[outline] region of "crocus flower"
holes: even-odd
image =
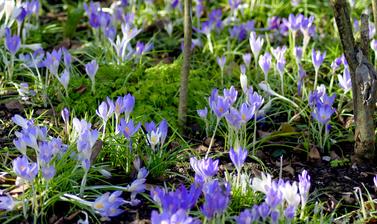
[[[68,109],[67,108],[63,108],[62,112],[61,110],[61,115],[64,122],[65,123],[69,122],[69,116],[70,114]]]
[[[187,224],[200,223],[200,221],[188,216],[186,211],[182,209],[179,210],[173,214],[170,214],[165,212],[161,213],[161,214],[154,210],[151,215],[151,223],[154,224],[171,224],[176,223]]]
[[[163,212],[169,214],[173,214],[181,209],[187,211],[191,209],[191,208],[195,206],[201,194],[202,188],[200,185],[193,183],[188,190],[184,185],[181,185],[174,191],[167,192],[166,190],[158,187],[151,190],[151,198],[161,207]]]
[[[101,103],[96,111],[96,113],[104,122],[106,124],[108,119],[109,119],[114,112],[115,107],[113,102],[108,98],[107,101],[108,102],[104,101]]]
[[[95,210],[97,212],[103,217],[105,218],[117,216],[123,212],[124,210],[120,209],[119,207],[126,203],[125,202],[120,196],[123,193],[120,191],[116,191],[112,193],[108,192],[107,192],[96,199],[93,204],[93,207]]]
[[[377,189],[377,174],[373,179],[374,184]]]
[[[9,52],[13,55],[15,55],[19,49],[21,45],[21,41],[19,36],[15,35],[11,36],[10,29],[8,28],[6,28],[5,33],[5,45]]]
[[[251,58],[251,54],[249,53],[244,54],[242,56],[242,60],[243,58],[244,63],[248,69],[250,66]]]
[[[92,61],[86,64],[85,67],[86,72],[91,80],[92,80],[93,83],[94,81],[94,79],[98,69],[98,65],[96,61],[97,60],[92,60]]]
[[[243,66],[241,65],[240,83],[242,89],[245,94],[247,93],[247,87],[248,83],[246,82],[248,82],[247,77],[244,71],[242,71],[245,66]]]
[[[219,96],[215,98],[217,99],[213,101],[210,101],[210,106],[213,112],[214,112],[218,119],[221,119],[227,112],[228,114],[229,107],[230,109],[230,104],[228,100],[223,97]]]
[[[342,61],[342,57],[339,57],[335,59],[331,64],[332,71],[335,73],[336,70],[341,66],[343,62]]]
[[[118,126],[118,130],[120,130],[126,139],[130,139],[138,130],[140,128],[141,124],[140,121],[135,127],[135,125],[132,119],[131,119],[127,122],[123,119],[120,120],[120,125]]]
[[[14,139],[13,142],[16,147],[16,149],[24,155],[26,155],[27,146],[25,142],[22,138],[16,138],[18,139]]]
[[[352,87],[351,79],[350,74],[350,72],[348,66],[345,66],[344,68],[343,75],[338,75],[339,86],[344,90],[344,93],[346,93],[350,91]]]
[[[262,173],[261,176],[261,178],[257,177],[255,177],[252,179],[252,183],[251,187],[252,187],[254,191],[259,191],[265,194],[267,194],[268,191],[272,185],[272,179],[271,175],[267,173],[268,174]]]
[[[254,205],[252,209],[246,209],[240,213],[240,215],[235,218],[236,222],[236,223],[241,224],[248,224],[252,223],[258,219],[259,218],[259,214],[255,206]]]
[[[260,204],[258,207],[258,212],[260,217],[264,220],[268,217],[271,211],[270,210],[269,206],[264,202],[265,203]]]
[[[241,147],[237,147],[235,151],[234,148],[230,148],[229,155],[232,162],[236,168],[239,173],[246,159],[248,152],[247,150]]]
[[[208,180],[212,177],[217,174],[218,170],[218,166],[219,160],[214,160],[211,158],[204,159],[198,160],[194,157],[191,157],[190,160],[190,164],[196,174],[196,177],[195,177],[197,180],[197,177],[204,181]]]
[[[61,49],[57,50],[54,49],[51,53],[49,52],[46,53],[46,57],[44,61],[43,62],[44,66],[47,67],[50,72],[51,73],[55,75],[55,76],[58,75],[58,71],[62,55],[62,51]]]
[[[135,97],[130,94],[128,94],[124,96],[123,99],[124,112],[125,114],[126,120],[128,120],[130,115],[134,108],[135,102]]]
[[[158,130],[152,130],[151,132],[147,134],[147,139],[149,143],[150,144],[153,151],[155,150],[155,146],[160,142],[161,134],[162,133]]]
[[[4,195],[6,196],[0,196],[0,210],[12,211],[14,207],[16,204],[16,203],[13,198],[9,195]]]
[[[203,109],[197,110],[197,114],[200,115],[198,116],[204,119],[207,117],[208,111],[207,107],[206,107]]]
[[[205,184],[203,188],[204,196],[205,200],[201,208],[202,213],[207,217],[205,218],[211,219],[216,215],[222,214],[226,209],[228,206],[230,199],[230,184],[226,183],[221,183],[217,180],[213,180],[213,181],[206,183]]]
[[[320,51],[315,51],[313,47],[312,52],[312,60],[313,66],[314,66],[316,71],[318,71],[326,56],[326,52],[321,53]]]
[[[58,77],[59,82],[63,85],[63,86],[66,91],[68,91],[68,87],[70,76],[70,74],[68,70],[66,68],[60,77]]]
[[[284,19],[284,23],[286,24],[290,31],[294,33],[298,31],[300,28],[301,22],[304,16],[301,14],[299,14],[295,16],[294,14],[290,14],[287,21],[287,19]]]
[[[310,180],[311,179],[306,170],[303,170],[301,174],[299,176],[299,184],[298,182],[299,193],[301,198],[302,210],[305,205],[307,200],[310,188],[311,185]]]
[[[257,63],[259,55],[259,54],[261,50],[262,46],[263,48],[264,39],[260,37],[257,37],[256,33],[254,32],[250,32],[249,42],[251,49],[252,52],[254,56],[254,59]]]
[[[17,176],[30,182],[34,180],[34,179],[38,173],[38,167],[37,163],[29,163],[29,162],[26,156],[21,156],[23,157],[18,157],[12,162],[13,166],[13,170],[16,174]]]
[[[280,46],[275,48],[271,48],[271,52],[274,57],[277,61],[280,59],[285,57],[285,53],[287,49],[287,48],[285,45],[281,47]]]
[[[235,103],[237,99],[238,91],[234,88],[236,87],[232,86],[228,89],[224,88],[223,93],[224,93],[224,97],[228,102],[231,105]]]
[[[241,121],[239,121],[243,124],[245,124],[251,119],[252,119],[255,114],[255,106],[250,106],[246,103],[242,103],[239,110],[240,114]]]
[[[271,55],[267,52],[259,58],[259,64],[263,72],[265,77],[265,81],[267,81],[268,73],[270,69],[271,65]]]
[[[256,92],[255,93],[251,87],[250,87],[247,92],[247,102],[249,106],[255,107],[255,110],[259,110],[262,105],[264,102],[264,101],[263,97]]]
[[[56,172],[55,168],[53,167],[55,166],[45,166],[47,167],[42,167],[41,172],[42,170],[42,176],[47,180],[49,180],[53,178]]]
[[[225,117],[228,123],[237,130],[240,128],[241,122],[241,115],[238,110],[232,107],[231,109],[230,107],[229,113],[226,114]]]
[[[224,68],[226,61],[226,57],[224,56],[220,56],[222,57],[217,57],[216,61],[217,59],[217,64],[218,64],[222,72],[224,69]]]
[[[159,130],[161,134],[160,138],[161,136],[161,146],[163,146],[165,142],[168,132],[168,124],[166,120],[167,119],[163,119],[160,123],[158,127],[158,131]]]
[[[302,59],[303,48],[301,47],[299,47],[295,46],[294,49],[294,54],[296,61],[296,65],[299,65]]]
[[[320,123],[324,125],[325,125],[329,122],[332,115],[335,111],[336,110],[329,105],[325,105],[319,104],[317,106],[312,113],[312,117]]]

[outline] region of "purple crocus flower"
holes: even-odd
[[[12,163],[13,165],[13,170],[16,174],[18,176],[28,181],[32,182],[38,173],[38,164],[36,163],[29,163],[29,162],[26,156],[23,156],[15,158]]]
[[[311,185],[310,180],[311,179],[306,170],[303,170],[301,174],[299,176],[299,184],[298,182],[299,190],[299,195],[300,193],[302,207],[305,206],[308,196],[310,188]]]
[[[92,81],[93,82],[98,69],[98,65],[96,61],[97,60],[92,60],[92,61],[86,64],[85,67],[86,73],[87,73],[89,77]]]
[[[255,222],[259,217],[259,215],[257,211],[255,206],[254,205],[252,209],[246,209],[240,213],[240,215],[235,218],[236,222],[236,223],[241,224],[249,224]]]
[[[69,116],[70,114],[68,109],[67,108],[63,108],[62,112],[61,110],[61,115],[64,122],[65,123],[69,122]]]
[[[189,224],[196,224],[201,223],[200,221],[188,216],[186,211],[182,209],[179,210],[173,214],[170,214],[165,212],[161,213],[161,214],[154,210],[151,214],[151,223],[154,224],[171,224],[176,223]]]
[[[53,167],[55,166],[45,166],[47,167],[42,167],[41,172],[42,170],[42,176],[47,180],[49,180],[53,178],[56,172],[55,168]]]
[[[207,181],[208,180],[212,177],[217,174],[218,170],[218,166],[219,160],[214,160],[211,158],[203,159],[199,160],[194,157],[191,157],[190,160],[190,164],[191,166],[195,172],[196,173],[195,178],[197,180]]]
[[[329,105],[318,104],[312,113],[312,117],[320,123],[324,125],[325,125],[329,122],[332,115],[335,111],[336,110]]]
[[[268,217],[271,211],[270,210],[269,206],[264,202],[265,203],[260,204],[258,207],[258,212],[260,217],[264,220]]]
[[[115,107],[113,102],[108,98],[107,101],[108,102],[104,101],[101,103],[96,111],[96,114],[106,123],[107,121],[111,116],[114,112]]]
[[[142,55],[148,52],[153,48],[153,44],[149,43],[145,44],[142,42],[138,41],[136,44],[136,55]]]
[[[231,105],[230,104],[228,100],[223,97],[217,95],[216,100],[210,101],[210,106],[213,112],[214,112],[218,119],[221,119],[228,111]]]
[[[376,29],[373,23],[369,23],[369,39],[371,39],[375,36],[376,30]]]
[[[212,181],[204,184],[203,191],[205,200],[201,208],[202,213],[203,213],[206,218],[211,219],[216,215],[222,214],[226,209],[228,206],[230,199],[230,184],[226,183],[220,183],[217,179]]]
[[[9,52],[13,55],[15,55],[19,49],[21,45],[21,41],[19,36],[15,35],[11,36],[10,29],[8,28],[6,28],[5,33],[5,45]]]
[[[217,57],[216,61],[217,59],[217,64],[218,64],[222,72],[224,69],[224,68],[226,61],[226,57],[224,56],[220,56],[222,57]]]
[[[12,211],[14,207],[16,204],[16,203],[13,198],[13,197],[9,195],[4,195],[6,196],[0,196],[0,210]]]
[[[265,199],[265,203],[272,209],[275,209],[278,205],[282,203],[283,199],[283,196],[281,190],[279,189],[280,185],[278,183],[274,182],[273,183],[269,189],[267,191]]]
[[[62,51],[61,49],[57,50],[54,49],[51,53],[49,52],[46,53],[46,58],[43,63],[44,63],[45,67],[47,67],[51,74],[57,75],[62,55]]]
[[[287,49],[287,48],[285,45],[281,47],[280,46],[275,48],[271,48],[271,52],[274,57],[276,60],[277,61],[278,61],[283,58],[286,56],[284,56]]]
[[[272,59],[270,54],[267,52],[259,58],[259,64],[263,72],[265,77],[265,81],[267,81],[268,77],[268,73],[271,67],[271,59]]]
[[[163,119],[160,123],[158,127],[158,129],[161,135],[160,138],[161,136],[161,146],[163,146],[167,136],[168,132],[168,124],[166,120],[167,119]]]
[[[344,90],[344,93],[346,93],[350,91],[352,87],[351,79],[350,74],[350,72],[348,66],[345,66],[344,68],[343,75],[338,75],[339,86]]]
[[[289,220],[293,219],[295,215],[296,209],[294,206],[288,206],[284,211],[284,213],[285,217]]]
[[[183,184],[174,191],[168,192],[164,189],[158,187],[151,190],[151,196],[154,201],[161,207],[163,212],[169,214],[173,214],[182,209],[185,211],[191,210],[190,209],[195,206],[201,194],[202,188],[199,184],[193,183],[188,190]]]
[[[50,145],[48,142],[40,142],[39,147],[39,151],[38,155],[39,161],[43,164],[48,164],[52,159],[54,155]]]
[[[124,200],[120,197],[122,193],[121,191],[116,191],[112,193],[108,192],[100,196],[94,201],[92,205],[96,212],[98,212],[103,218],[114,217],[119,215],[125,210],[118,208],[124,204],[125,204],[125,200]]]
[[[334,74],[336,70],[341,66],[343,62],[342,61],[342,56],[339,57],[335,59],[334,60],[331,64],[331,67]]]
[[[13,144],[15,145],[16,149],[24,155],[26,155],[27,147],[27,146],[24,140],[22,139],[24,138],[18,138],[13,140]]]
[[[246,103],[242,103],[239,110],[240,112],[241,123],[245,124],[251,119],[252,119],[255,114],[255,106],[250,106]]]
[[[271,30],[275,30],[279,29],[281,22],[281,18],[277,16],[274,16],[270,17],[267,19],[268,29]]]
[[[300,29],[301,24],[302,20],[305,17],[301,14],[299,14],[295,16],[294,14],[290,14],[288,18],[288,20],[283,18],[284,22],[291,32],[295,33],[296,32]]]
[[[228,102],[231,106],[232,105],[236,102],[237,98],[238,92],[235,88],[236,87],[232,86],[228,89],[224,88],[223,93],[224,93],[224,97]]]
[[[248,69],[250,66],[251,58],[251,54],[249,53],[245,53],[247,54],[243,54],[242,56],[244,63]]]
[[[320,51],[315,51],[313,47],[312,52],[312,62],[315,69],[317,72],[319,69],[319,68],[323,62],[326,56],[326,52],[321,53]]]
[[[302,94],[302,86],[304,82],[304,78],[306,77],[306,72],[301,65],[299,65],[298,76],[299,76],[298,83],[298,88],[297,86],[298,90],[297,89],[298,93],[298,96],[301,96]]]
[[[124,111],[126,119],[128,120],[129,117],[134,108],[135,102],[135,97],[132,95],[130,94],[128,94],[123,97]]]
[[[232,162],[236,168],[238,172],[240,172],[243,165],[246,159],[248,153],[247,149],[241,147],[237,147],[235,151],[234,148],[230,148],[229,155]]]
[[[262,46],[263,48],[264,39],[260,37],[257,37],[256,33],[255,32],[251,32],[250,35],[249,42],[251,50],[254,56],[254,60],[257,61],[258,61],[259,54],[261,50]]]
[[[241,116],[238,110],[232,107],[229,112],[229,113],[226,114],[225,117],[228,123],[237,130],[240,128],[241,124]]]
[[[68,70],[66,69],[65,69],[60,77],[58,77],[59,82],[61,83],[66,91],[68,91],[68,86],[70,78],[70,74]]]
[[[120,130],[126,139],[130,139],[138,130],[140,128],[141,124],[140,121],[135,127],[135,125],[132,119],[131,119],[127,122],[123,119],[120,120],[120,125],[118,126],[118,130]]]
[[[302,59],[303,50],[302,47],[299,47],[295,46],[294,49],[294,54],[296,61],[296,65],[299,65]]]
[[[207,107],[206,107],[203,109],[197,110],[197,113],[199,116],[200,117],[203,119],[205,119],[207,117],[208,111]]]
[[[255,107],[255,111],[259,110],[259,109],[264,102],[264,100],[262,96],[260,96],[256,91],[255,93],[251,87],[248,89],[247,96],[247,104],[250,106]]]
[[[147,133],[151,133],[152,131],[156,131],[157,129],[155,122],[151,121],[152,122],[147,122],[144,124],[145,130],[146,128]]]

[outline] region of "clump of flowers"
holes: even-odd
[[[331,117],[335,112],[335,110],[332,106],[335,100],[336,95],[334,94],[330,96],[326,94],[326,88],[323,84],[309,94],[309,104],[312,109],[312,115],[313,119],[317,121],[318,127],[319,144],[322,149],[324,149],[326,144],[330,129],[331,129],[330,121]]]

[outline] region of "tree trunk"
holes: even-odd
[[[184,41],[183,58],[183,62],[181,74],[180,89],[180,93],[178,113],[178,122],[181,132],[182,132],[185,126],[187,119],[187,115],[188,93],[188,85],[190,69],[190,58],[191,54],[192,36],[192,23],[191,18],[192,0],[184,0]]]
[[[361,93],[361,89],[358,83],[359,77],[356,76],[356,70],[359,65],[356,56],[358,49],[361,49],[366,59],[368,59],[368,50],[369,46],[367,37],[365,40],[365,32],[362,31],[365,29],[365,15],[362,19],[361,37],[362,35],[360,46],[357,46],[353,35],[348,6],[346,0],[332,0],[334,15],[338,29],[339,34],[345,56],[349,65],[352,83],[353,102],[355,127],[355,147],[354,152],[359,161],[374,159],[375,147],[375,126],[373,118],[375,107],[375,100],[371,103],[369,105],[364,102],[363,94]],[[371,97],[375,98],[375,94]]]

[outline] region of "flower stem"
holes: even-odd
[[[215,135],[219,124],[220,123],[220,119],[217,119],[216,125],[212,136],[210,142],[209,146],[206,153],[205,159],[207,159],[209,155],[209,153],[213,144]]]

